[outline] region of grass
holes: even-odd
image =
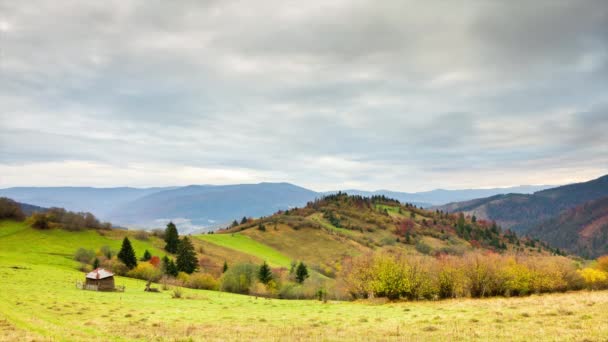
[[[248,236],[238,233],[231,234],[213,234],[197,235],[196,238],[200,239],[213,244],[251,255],[268,262],[271,266],[278,267],[290,267],[291,259],[273,248],[254,240]]]
[[[172,298],[175,288],[157,293],[144,292],[144,281],[118,277],[116,283],[127,286],[125,293],[107,293],[77,290],[74,281],[83,279],[83,274],[75,269],[77,263],[64,255],[85,244],[97,245],[119,240],[92,232],[34,231],[20,223],[0,222],[0,341],[35,340],[70,341],[105,341],[266,340],[391,341],[456,341],[606,341],[608,333],[608,292],[581,292],[516,298],[462,299],[434,302],[386,303],[380,300],[360,302],[332,302],[275,300],[201,290],[181,289],[181,298]],[[146,246],[154,249],[154,241],[139,242]],[[251,242],[243,242],[239,248],[251,248]],[[234,237],[239,241],[248,241],[240,237]],[[65,234],[76,234],[73,238]]]

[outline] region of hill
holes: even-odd
[[[532,228],[529,232],[529,234],[549,243],[553,246],[558,247],[588,258],[593,258],[604,254],[608,254],[608,197],[587,202],[584,204],[568,210],[556,217],[545,221]]]
[[[499,195],[462,202],[453,203],[436,207],[436,209],[452,212],[463,212],[469,215],[474,215],[485,220],[493,220],[502,226],[520,232],[525,232],[541,222],[555,217],[563,211],[577,206],[589,201],[608,196],[608,175],[590,181],[562,186],[536,192],[532,194],[513,194]]]
[[[126,187],[112,188],[76,187],[21,187],[0,189],[0,197],[5,196],[21,202],[42,207],[59,207],[78,212],[90,212],[104,221],[110,221],[117,225],[144,228],[163,226],[169,219],[181,223],[182,229],[190,232],[211,230],[215,227],[224,227],[226,223],[237,217],[269,215],[280,209],[285,209],[296,206],[302,206],[306,203],[329,193],[321,193],[286,183],[261,183],[259,184],[224,185],[219,186],[203,185],[194,185],[182,187],[148,188],[130,188]],[[368,197],[382,195],[419,206],[427,207],[434,204],[442,204],[449,201],[464,200],[496,193],[517,192],[526,193],[543,187],[527,186],[511,188],[455,190],[438,190],[416,193],[399,192],[386,190],[372,191],[348,190],[349,193]]]
[[[383,301],[365,302],[329,302],[306,300],[257,300],[253,297],[214,291],[181,289],[182,299],[171,298],[176,286],[157,293],[143,292],[146,281],[116,276],[116,283],[127,287],[124,293],[85,291],[75,288],[74,281],[83,280],[84,273],[77,270],[78,263],[70,257],[76,249],[85,245],[95,248],[108,244],[115,248],[119,246],[121,236],[104,236],[95,231],[33,230],[24,223],[4,220],[0,223],[0,341],[59,340],[76,341],[114,340],[127,341],[158,340],[323,340],[506,340],[604,340],[608,335],[608,292],[602,291],[556,294],[516,298],[467,299],[395,303],[379,305]],[[139,256],[144,248],[154,250],[157,242],[154,237],[147,241],[132,240]],[[542,329],[538,329],[538,317],[542,317]],[[125,231],[112,231],[116,234],[133,234]]]
[[[278,212],[271,216],[247,221],[211,235],[197,236],[203,240],[222,245],[243,252],[247,252],[247,247],[241,247],[240,240],[244,237],[270,247],[292,260],[303,260],[312,265],[315,270],[331,278],[340,267],[342,259],[377,250],[402,251],[415,255],[426,254],[448,254],[459,255],[475,249],[529,253],[551,254],[556,252],[547,245],[534,240],[520,238],[508,229],[504,231],[491,222],[437,211],[426,210],[381,196],[369,198],[338,193],[309,202],[306,206]]]

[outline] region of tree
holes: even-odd
[[[228,265],[226,261],[224,261],[222,273],[225,273],[228,269]]]
[[[32,227],[39,229],[49,229],[49,221],[47,215],[43,213],[36,212],[32,214],[31,219],[30,217]]]
[[[178,249],[179,241],[179,235],[176,227],[174,223],[170,221],[167,225],[165,232],[165,238],[164,238],[166,243],[165,250],[170,253],[176,253]]]
[[[174,261],[167,256],[165,255],[162,260],[162,266],[163,272],[167,275],[175,277],[178,275],[178,270],[176,265]]]
[[[309,274],[306,265],[302,262],[300,262],[297,267],[296,270],[296,281],[301,284],[302,283],[309,277]]]
[[[236,220],[234,220],[231,225],[233,227],[235,227],[239,225],[238,221]]]
[[[95,269],[99,268],[99,265],[100,263],[98,258],[95,258],[93,262],[93,266],[92,264],[93,269]]]
[[[149,261],[152,257],[152,256],[148,250],[145,250],[145,251],[142,258],[141,257],[141,261]]]
[[[194,247],[187,236],[184,236],[180,242],[178,247],[176,263],[178,271],[181,271],[190,274],[194,272],[197,269],[198,263]]]
[[[241,221],[240,224],[244,224],[248,222],[248,219],[244,216]]]
[[[134,250],[128,238],[126,236],[123,241],[121,249],[118,254],[118,259],[122,261],[129,269],[133,269],[137,265],[137,261]]]
[[[272,272],[265,260],[258,271],[258,280],[264,284],[267,284],[272,280],[273,276]]]

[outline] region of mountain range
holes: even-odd
[[[508,228],[520,233],[528,234],[574,253],[591,257],[599,255],[608,251],[608,174],[591,181],[567,185],[539,191],[532,194],[506,194],[437,206],[435,209],[450,212],[461,212],[481,219],[495,221],[504,228]]]
[[[108,188],[80,187],[19,187],[0,189],[0,196],[8,197],[20,202],[42,207],[60,207],[73,211],[91,212],[101,219],[120,225],[129,227],[146,228],[162,227],[170,220],[179,223],[187,231],[194,231],[222,225],[244,216],[251,217],[258,217],[272,214],[278,210],[304,206],[308,202],[327,194],[336,192],[317,192],[288,183],[261,183],[255,184],[221,185],[194,185],[179,187],[133,188],[128,187]],[[343,191],[352,194],[365,196],[382,195],[404,202],[426,207],[452,201],[467,200],[478,197],[514,192],[529,193],[549,186],[520,186],[509,188],[451,190],[440,189],[431,191],[412,193],[383,190],[373,191],[349,190]]]

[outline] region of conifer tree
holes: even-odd
[[[194,272],[197,268],[198,264],[194,247],[187,236],[184,236],[180,242],[178,247],[177,254],[177,258],[176,263],[178,271],[183,272],[190,274]]]
[[[149,261],[152,257],[152,256],[148,250],[145,250],[145,251],[141,260],[142,261]]]
[[[301,284],[302,283],[309,277],[308,271],[306,265],[302,262],[300,262],[297,267],[296,270],[296,281]]]
[[[228,265],[226,261],[224,261],[222,273],[225,273],[228,269]]]
[[[134,268],[137,264],[137,260],[132,246],[128,238],[126,236],[123,241],[121,249],[117,256],[119,260],[120,260],[130,269]]]
[[[95,269],[99,268],[99,259],[96,257],[93,262],[93,269]]]
[[[165,232],[165,236],[164,238],[166,243],[165,250],[170,253],[176,253],[178,248],[179,242],[179,235],[176,227],[174,223],[170,221],[167,225]]]
[[[258,274],[258,278],[260,282],[264,284],[268,284],[272,279],[273,275],[272,276],[272,271],[266,262],[267,261],[264,261],[259,270]]]
[[[241,221],[240,224],[244,224],[248,222],[247,218],[244,216]]]

